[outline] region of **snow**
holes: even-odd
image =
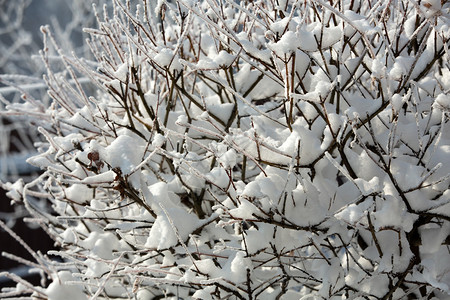
[[[421,176],[424,172],[423,167],[419,166],[415,166],[408,163],[408,162],[401,159],[393,159],[391,166],[391,171],[395,176],[397,182],[403,190],[408,190],[415,187],[419,186],[422,181],[422,176]]]
[[[64,190],[66,191],[65,192],[65,198],[76,203],[83,204],[89,202],[93,195],[93,190],[82,184],[75,184]]]
[[[164,145],[162,144],[164,144],[166,140],[165,136],[161,135],[162,134],[157,133],[153,139],[152,144],[155,148],[159,148],[160,147]]]
[[[296,56],[295,61],[296,65],[295,69],[297,73],[301,76],[304,76],[305,74],[306,73],[311,61],[309,56],[304,52],[300,50],[298,50],[295,52]]]
[[[270,62],[271,58],[271,52],[269,49],[265,49],[259,50],[253,43],[249,41],[245,35],[242,35],[242,37],[239,41],[242,46],[244,50],[244,51],[253,56],[266,62]]]
[[[162,48],[160,52],[155,55],[154,60],[156,63],[162,67],[168,67],[171,63],[174,57],[174,54],[170,49],[166,48]]]
[[[219,161],[224,168],[231,168],[235,166],[237,162],[237,154],[235,150],[234,149],[230,149],[220,156]]]
[[[110,170],[100,174],[91,176],[83,179],[81,182],[84,184],[100,184],[109,183],[113,182],[117,175],[116,174],[114,171]]]
[[[442,6],[442,5],[441,1],[437,0],[427,0],[422,3],[422,6],[426,7],[425,8],[425,10],[427,17],[430,17],[437,13],[441,10]]]
[[[348,18],[353,26],[354,26],[361,32],[370,33],[373,31],[377,31],[370,24],[368,20],[363,16],[358,14],[355,12],[351,10],[346,10],[344,13],[345,17]],[[355,29],[351,26],[347,26],[345,30],[345,34],[346,36],[350,36],[354,33]]]
[[[447,112],[450,111],[450,95],[443,94],[439,94],[436,98],[434,104],[433,102],[433,107]]]
[[[286,153],[296,153],[300,140],[300,153],[299,157],[303,165],[312,162],[315,158],[322,153],[320,140],[316,137],[312,131],[307,129],[299,123],[293,125],[293,131],[278,149]],[[283,158],[280,156],[279,160]],[[287,157],[285,161],[289,159]]]
[[[286,18],[283,18],[270,24],[270,30],[274,33],[279,35],[280,37],[284,32],[287,27],[288,27],[289,23],[289,18],[285,17]],[[287,31],[290,32],[292,31]]]
[[[357,223],[365,221],[366,220],[363,220],[367,215],[368,210],[372,207],[373,203],[373,201],[371,200],[367,200],[363,202],[357,205],[358,204],[353,203],[346,207],[335,215],[335,216],[338,220],[342,220],[349,224],[356,225]]]
[[[219,64],[210,58],[206,57],[205,57],[201,59],[200,59],[196,65],[196,69],[203,70],[208,70],[217,69],[219,68]]]
[[[392,96],[391,103],[393,108],[395,112],[399,112],[404,102],[402,98],[399,94],[395,94]]]
[[[381,297],[384,295],[384,291],[386,291],[389,285],[389,279],[386,275],[380,274],[378,274],[373,276],[368,280],[367,280],[362,284],[358,287],[362,292],[373,295],[376,297]]]
[[[231,54],[224,50],[221,50],[218,55],[214,58],[214,62],[219,66],[225,68],[229,67],[233,62],[235,58],[235,56]]]
[[[255,206],[249,201],[242,197],[239,201],[240,203],[238,207],[239,208],[230,209],[229,214],[236,218],[243,219],[252,219],[254,218],[253,214],[256,214],[258,211],[257,207]],[[246,188],[246,190],[244,190],[243,194],[248,196],[248,194],[252,192],[251,189]]]
[[[143,150],[140,146],[135,139],[127,135],[121,135],[113,141],[110,145],[105,148],[105,160],[110,164],[112,168],[119,168],[124,175],[130,173],[140,162],[143,155]]]
[[[115,77],[116,78],[122,82],[126,83],[127,82],[128,72],[129,66],[128,68],[128,63],[122,63],[124,64],[120,65],[114,73]]]
[[[227,123],[231,115],[234,108],[234,104],[230,103],[225,103],[223,104],[211,104],[207,106],[208,111],[211,115],[212,114],[224,122]]]
[[[166,249],[179,243],[179,239],[185,240],[194,229],[199,225],[199,221],[197,217],[191,214],[187,214],[183,209],[175,207],[167,208],[164,215],[159,215],[152,226],[146,245],[148,247],[159,249]],[[163,202],[163,198],[159,201]]]
[[[83,290],[80,286],[72,285],[70,283],[75,281],[75,280],[69,271],[61,271],[56,274],[54,279],[47,288],[45,292],[49,300],[58,300],[67,298],[68,295],[70,295],[70,299],[77,300],[86,300],[88,299],[84,293],[83,294]]]
[[[442,228],[437,227],[431,228],[421,228],[420,233],[423,248],[423,252],[427,254],[433,254],[438,253],[442,245],[444,240],[450,235],[450,224],[444,224]]]
[[[389,75],[392,79],[397,80],[401,80],[402,76],[406,76],[411,68],[412,65],[414,61],[414,58],[410,57],[401,56],[397,57],[395,62],[392,68],[389,72]]]
[[[370,181],[366,181],[362,179],[358,178],[354,180],[355,183],[358,187],[362,194],[362,195],[367,196],[379,192],[381,188],[381,185],[378,177],[373,177]]]
[[[285,54],[289,54],[296,51],[297,49],[300,45],[300,40],[293,31],[287,31],[281,38],[278,42],[271,44],[268,45],[269,49],[270,49],[276,53],[279,57],[284,57]]]
[[[418,216],[407,212],[404,206],[400,201],[392,196],[386,196],[381,208],[372,214],[374,218],[374,227],[378,230],[382,228],[391,226],[395,228],[400,228],[406,232],[410,232],[412,230],[414,222],[417,220]]]
[[[110,232],[99,233],[97,232],[91,232],[88,238],[85,238],[81,243],[82,246],[90,250],[93,256],[96,257],[106,259],[112,259],[113,257],[112,250],[116,247],[118,242],[117,238]]]
[[[312,32],[305,28],[304,30],[303,28],[297,31],[297,39],[298,41],[302,41],[298,46],[301,50],[305,52],[309,52],[316,51],[318,47],[317,43]]]
[[[6,195],[14,201],[21,201],[23,192],[24,184],[24,183],[23,179],[20,179],[13,183],[9,183],[3,184],[3,188],[8,191]]]
[[[64,243],[75,243],[76,241],[76,237],[72,229],[66,229],[61,235],[62,240],[63,238]]]
[[[330,27],[325,27],[324,30],[323,34],[321,47],[325,49],[330,47],[334,45],[336,43],[341,40],[342,36],[342,31],[340,27],[338,26],[334,26]]]
[[[207,300],[212,299],[211,294],[214,291],[209,292],[207,287],[206,289],[198,290],[192,295],[193,300],[194,299],[198,299]],[[212,290],[213,288],[211,287],[208,289]]]
[[[237,252],[233,258],[228,260],[230,262],[229,266],[229,270],[226,269],[228,269],[228,265],[227,264],[224,268],[224,273],[227,274],[228,279],[231,280],[238,282],[243,282],[246,280],[247,276],[247,270],[251,270],[252,269],[252,265],[251,260],[247,257],[246,259],[244,252]]]
[[[225,188],[229,186],[230,181],[228,176],[224,168],[220,167],[215,167],[206,175],[206,179],[221,188]]]
[[[38,129],[43,141],[35,144],[35,154],[28,161],[43,170],[34,180],[3,184],[15,205],[23,205],[63,248],[57,254],[65,260],[54,264],[49,257],[36,253],[36,270],[51,277],[48,289],[38,289],[54,300],[73,294],[74,300],[100,297],[142,299],[168,297],[207,299],[237,298],[268,299],[333,299],[386,298],[394,285],[397,289],[391,298],[419,297],[420,286],[428,286],[422,297],[445,299],[449,295],[450,277],[446,240],[450,232],[449,171],[450,135],[448,131],[450,75],[446,62],[446,4],[431,0],[405,7],[392,2],[343,1],[331,7],[326,1],[266,1],[263,6],[257,1],[199,1],[149,1],[150,9],[141,5],[130,10],[118,1],[113,10],[98,14],[99,28],[90,30],[92,58],[60,57],[51,37],[46,36],[46,50],[42,52],[51,102],[48,108],[25,96],[5,109],[8,116],[25,114]],[[90,79],[79,86],[68,78],[79,74]],[[130,67],[138,68],[137,76],[129,76]],[[63,58],[71,67],[55,62]],[[24,287],[19,285],[17,291],[25,294]],[[445,55],[435,60],[436,52]]]
[[[292,201],[287,210],[286,215],[288,219],[295,220],[295,223],[299,226],[304,226],[306,227],[319,224],[326,218],[327,210],[321,205],[319,200],[320,196],[320,192],[314,187],[312,183],[305,180],[297,188],[292,191]],[[309,200],[309,195],[314,195],[310,198],[314,198]]]

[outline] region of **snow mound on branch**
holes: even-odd
[[[53,281],[48,287],[45,291],[46,295],[47,295],[49,300],[57,300],[66,299],[69,295],[71,300],[88,300],[87,296],[83,292],[83,288],[79,286],[73,284],[77,283],[70,271],[59,271]]]

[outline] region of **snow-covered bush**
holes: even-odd
[[[41,153],[28,161],[44,170],[41,176],[30,183],[5,184],[15,204],[24,204],[62,250],[43,255],[35,252],[36,262],[28,262],[43,276],[42,286],[33,286],[17,277],[18,288],[4,291],[3,298],[31,295],[36,299],[91,299],[443,299],[450,295],[449,235],[450,231],[449,144],[450,78],[448,40],[450,36],[447,1],[360,1],[356,0],[264,1],[204,0],[159,1],[153,10],[148,0],[136,5],[115,0],[112,11],[97,9],[98,28],[88,30],[94,61],[63,52],[49,27],[43,27],[44,40],[43,61],[47,68],[46,82],[53,101],[48,109],[35,99],[9,107],[9,111],[26,114],[48,142],[36,145]],[[47,199],[54,211],[47,211],[35,204],[37,198]],[[79,82],[88,80],[97,87],[94,93],[87,92]],[[54,52],[62,63],[54,63]]]

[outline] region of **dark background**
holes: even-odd
[[[40,25],[51,24],[53,19],[63,25],[71,20],[71,12],[65,0],[32,0],[24,10],[24,14],[20,30],[31,34],[32,40],[13,53],[8,53],[9,61],[0,67],[0,74],[8,74],[12,72],[35,77],[42,78],[41,71],[38,64],[34,65],[31,56],[38,54],[38,50],[42,48],[42,35],[40,31]],[[42,229],[35,224],[28,224],[23,221],[23,217],[29,216],[24,208],[11,205],[11,201],[6,195],[6,191],[0,186],[0,219],[5,223],[35,251],[46,252],[54,247],[54,243]],[[17,119],[9,119],[0,115],[0,129],[3,133],[0,137],[0,143],[3,149],[7,149],[5,162],[3,153],[3,164],[20,163],[23,167],[28,147],[30,153],[34,152],[29,142],[37,139],[33,128],[28,126],[25,121],[19,120],[21,122],[19,130],[23,130],[20,134],[15,130],[8,129],[12,122],[17,122]],[[29,252],[4,230],[0,228],[0,253],[6,252],[31,261],[36,262]],[[13,260],[0,256],[0,272],[5,271],[11,272],[34,284],[39,285],[40,277],[29,273],[29,267],[24,266]],[[9,170],[1,174],[0,178],[3,182],[14,181],[20,176],[28,180],[36,175],[35,169],[26,167],[18,172]],[[17,37],[6,34],[0,35],[0,41],[6,48],[10,47]],[[0,0],[0,10],[4,11],[11,5],[22,5],[21,1]],[[12,287],[17,284],[5,277],[0,277],[0,289],[4,287]],[[6,93],[1,95],[10,101],[18,98],[18,93]],[[10,17],[12,21],[19,20],[13,11]],[[0,21],[0,30],[8,25]],[[45,95],[45,90],[35,92]],[[14,159],[14,155],[25,158]],[[24,133],[29,136],[24,141]],[[6,171],[4,165],[0,172]],[[1,82],[0,87],[5,87]],[[81,41],[81,34],[78,40]],[[0,60],[2,55],[0,52]]]

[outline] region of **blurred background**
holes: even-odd
[[[0,187],[23,178],[25,183],[36,177],[39,171],[25,162],[27,158],[35,154],[34,145],[39,139],[35,128],[20,116],[5,115],[4,110],[6,106],[15,103],[21,102],[23,95],[31,96],[47,104],[49,100],[42,76],[45,70],[39,55],[39,51],[42,47],[42,35],[39,26],[49,24],[57,40],[67,53],[73,52],[79,56],[89,57],[89,49],[83,45],[83,40],[88,37],[81,31],[85,27],[92,27],[96,25],[92,7],[94,2],[101,10],[103,3],[112,1],[102,0],[0,0],[0,112],[0,147]],[[53,242],[40,227],[32,222],[24,222],[29,215],[23,206],[15,204],[7,197],[4,189],[0,188],[0,219],[29,245],[34,250],[44,253],[53,247]],[[2,229],[0,229],[0,253],[6,252],[33,261],[31,256],[18,242]],[[0,272],[7,270],[16,274],[29,281],[37,283],[38,275],[34,279],[30,268],[13,260],[6,258],[2,255],[0,259]],[[0,277],[0,287],[15,286],[14,282],[10,281],[5,277]]]

